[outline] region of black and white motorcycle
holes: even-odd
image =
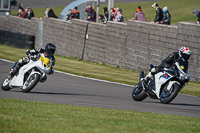
[[[182,88],[184,88],[186,82],[187,83],[189,80],[189,74],[188,70],[183,70],[183,66],[180,66],[178,62],[176,62],[173,69],[169,69],[165,68],[160,72],[159,72],[152,77],[148,82],[147,85],[144,85],[144,83],[140,81],[134,88],[132,92],[132,98],[136,101],[140,101],[144,100],[147,96],[153,99],[160,99],[160,102],[164,104],[167,104],[171,102],[177,95]],[[145,74],[142,70],[139,75],[139,79],[144,78],[145,76]],[[156,66],[150,64],[150,67],[151,69]]]
[[[38,82],[42,82],[46,81],[47,77],[46,76],[50,71],[51,62],[49,58],[46,58],[44,54],[42,53],[40,54],[38,54],[38,56],[32,60],[30,59],[29,63],[21,67],[17,73],[12,77],[14,78],[10,78],[10,76],[7,76],[3,82],[1,86],[4,91],[8,91],[13,88],[21,88],[22,90],[22,92],[28,92],[32,90],[37,84]],[[13,68],[15,65],[14,63]]]

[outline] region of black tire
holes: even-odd
[[[135,87],[132,92],[132,96],[133,100],[137,101],[141,101],[145,99],[147,96],[146,92],[143,90],[143,88],[141,84],[141,82],[139,82]]]
[[[22,87],[22,92],[26,93],[29,92],[36,86],[40,79],[40,75],[36,73],[32,75],[30,79],[30,81],[25,81]]]
[[[7,78],[5,79],[4,80],[1,85],[2,90],[7,91],[8,91],[12,88],[9,87],[9,79]]]
[[[166,87],[167,87],[166,85],[165,88],[162,90],[160,98],[160,102],[164,104],[168,104],[169,103],[176,97],[179,92],[181,88],[182,87],[178,84],[176,83],[174,83],[170,89],[170,91],[167,91]]]

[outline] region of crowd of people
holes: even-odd
[[[111,8],[110,11],[110,20],[109,17],[109,12],[107,7],[104,7],[103,10],[104,14],[99,14],[98,18],[102,24],[106,24],[109,19],[109,21],[124,22],[124,18],[123,14],[122,9],[118,8],[120,7],[115,8]],[[168,7],[164,7],[163,9],[160,8],[157,3],[155,3],[151,6],[156,10],[156,15],[155,20],[150,23],[153,23],[166,24],[170,25],[171,17],[171,16],[168,10]],[[91,5],[88,5],[84,10],[87,14],[86,19],[88,20],[86,21],[96,22],[96,13],[94,9]],[[147,23],[147,18],[146,20],[144,13],[143,14],[141,6],[138,6],[137,11],[136,10],[135,17],[131,19],[133,20],[146,21]],[[67,21],[72,19],[75,18],[79,19],[80,13],[80,12],[77,11],[77,7],[75,7],[73,13],[71,9],[70,8],[66,17],[66,19]],[[78,12],[78,15],[74,15],[77,13]],[[76,17],[77,16],[79,17]]]
[[[24,8],[20,6],[18,8],[18,14],[15,16],[18,17],[22,18],[31,19],[33,17],[35,17],[34,12],[30,7],[27,7],[24,11]],[[53,18],[58,18],[55,14],[52,8],[48,7],[47,6],[45,13],[45,17],[48,18],[52,17]]]
[[[105,14],[99,14],[98,18],[101,24],[106,24],[108,20],[109,21],[124,22],[124,18],[122,10],[119,7],[110,9],[110,13],[107,7],[104,7],[103,9],[103,13]],[[152,7],[156,12],[155,18],[153,22],[152,20],[151,23],[164,24],[170,25],[171,23],[171,14],[170,14],[167,6],[166,6],[162,8],[159,7],[158,3],[154,3],[152,6]],[[27,7],[24,11],[24,8],[20,6],[18,10],[18,14],[16,16],[18,17],[30,19],[33,17],[34,17],[34,13],[32,9],[29,7]],[[90,5],[83,10],[87,13],[86,20],[92,22],[96,22],[97,15],[95,9]],[[70,10],[69,8],[68,13],[66,16],[66,21],[69,21],[73,19],[73,18],[78,19],[80,19],[80,12],[78,11],[78,7],[74,7],[73,11],[71,8]],[[147,19],[146,19],[143,11],[142,10],[141,6],[138,6],[134,18],[131,19],[134,20],[143,21],[147,22]],[[52,8],[48,7],[47,6],[45,13],[45,17],[48,18],[58,18],[55,14]],[[198,19],[196,23],[199,24],[200,24],[200,11],[197,9],[196,8],[193,12],[193,13]]]
[[[18,10],[18,14],[16,15],[17,17],[31,19],[33,16],[34,18],[34,13],[32,9],[29,7],[27,7],[24,11],[24,8],[20,6],[19,6]]]

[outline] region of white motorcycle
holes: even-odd
[[[186,69],[186,72],[183,71],[184,66],[180,66],[178,62],[176,62],[174,68],[172,69],[167,69],[165,68],[160,72],[154,75],[153,78],[148,81],[147,85],[144,85],[144,83],[140,81],[134,88],[132,94],[132,98],[136,101],[140,101],[144,100],[147,96],[153,99],[160,99],[160,102],[164,104],[167,104],[171,102],[177,95],[182,88],[184,88],[186,82],[187,83],[189,80],[189,73]],[[145,76],[145,74],[142,70],[139,75],[139,79],[144,78]],[[155,66],[150,64],[150,68],[156,67]]]
[[[8,91],[13,88],[21,88],[22,90],[22,92],[28,92],[32,90],[37,84],[38,82],[42,82],[46,81],[47,77],[46,76],[50,71],[51,62],[50,59],[45,57],[43,53],[42,54],[38,54],[36,58],[32,59],[32,60],[30,59],[29,63],[21,67],[17,73],[12,77],[14,78],[10,78],[10,76],[6,77],[1,86],[4,91]],[[14,67],[15,63],[13,66]]]

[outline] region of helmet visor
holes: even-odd
[[[186,61],[189,60],[190,56],[191,55],[189,55],[182,53],[182,56]]]

